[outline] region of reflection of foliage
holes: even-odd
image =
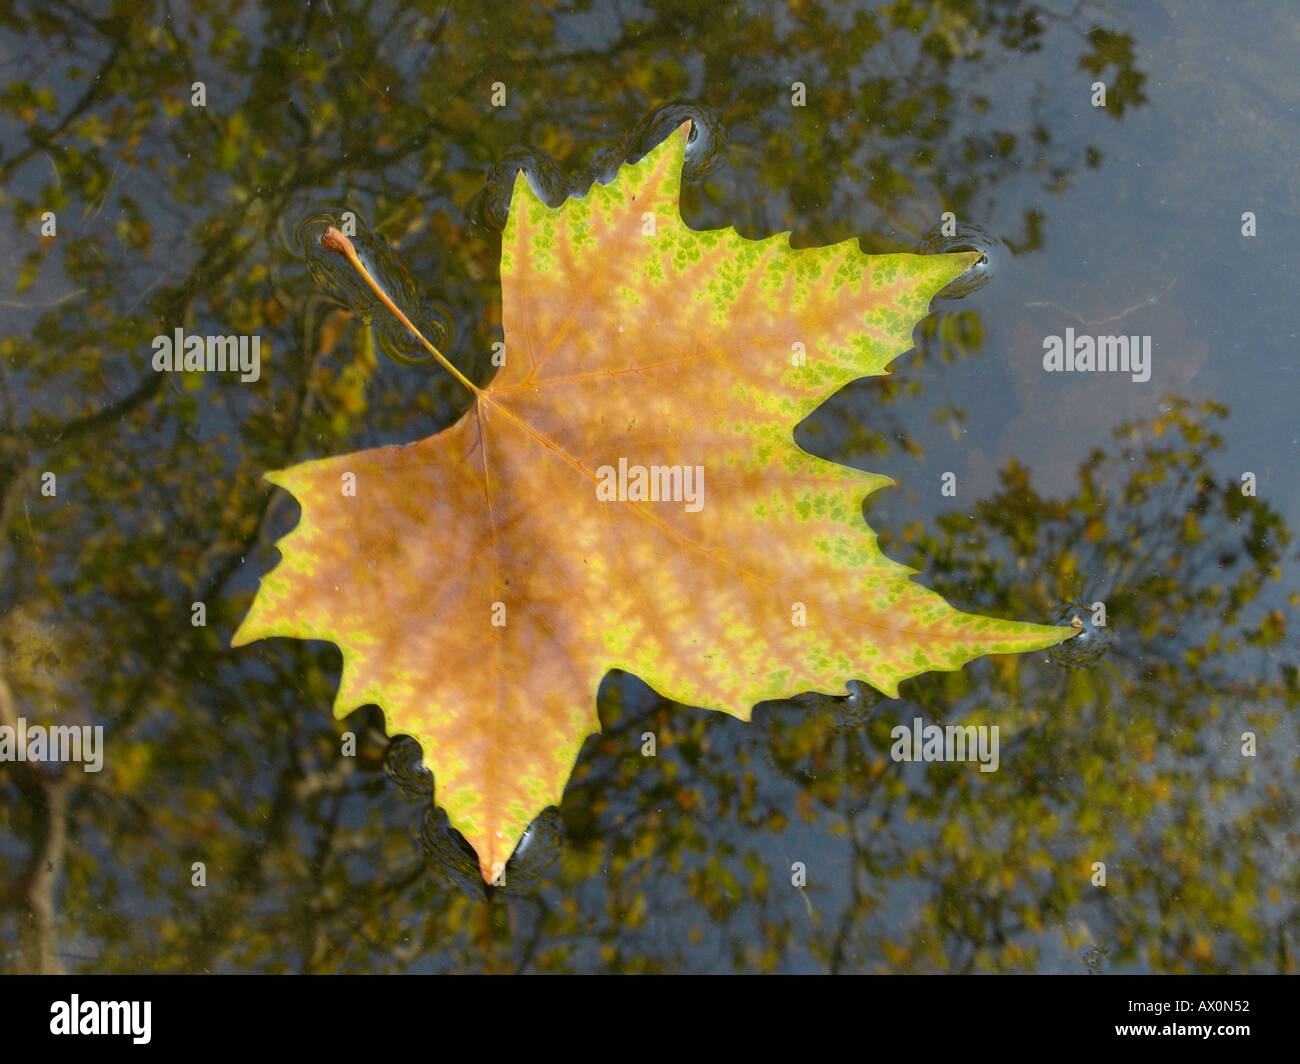
[[[93,19],[69,5],[11,5],[0,21],[10,65],[0,103],[0,202],[17,237],[5,244],[17,286],[0,306],[0,706],[8,715],[104,723],[109,754],[98,777],[0,766],[0,968],[99,970],[1082,968],[1083,949],[1107,949],[1111,968],[1294,968],[1297,876],[1286,718],[1297,699],[1294,659],[1277,668],[1288,616],[1269,597],[1287,536],[1276,515],[1209,471],[1219,442],[1198,413],[1182,406],[1122,443],[1132,452],[1089,460],[1071,499],[1042,500],[1012,467],[999,500],[933,534],[897,531],[892,555],[926,568],[921,578],[970,610],[1031,618],[1070,598],[1105,598],[1118,641],[1106,659],[1086,671],[998,661],[908,685],[903,704],[811,698],[761,707],[752,726],[664,703],[631,678],[609,677],[599,704],[605,731],[588,741],[560,813],[567,841],[534,893],[483,899],[446,883],[413,840],[423,805],[394,802],[375,712],[362,710],[337,726],[322,712],[337,684],[335,650],[280,641],[236,658],[225,645],[252,592],[243,557],[271,565],[270,541],[295,520],[258,482],[262,469],[429,433],[455,416],[459,391],[444,377],[378,360],[368,331],[320,297],[285,243],[299,217],[321,203],[352,204],[457,314],[455,358],[473,365],[498,337],[495,237],[468,217],[491,163],[526,141],[574,171],[663,100],[704,97],[727,128],[725,159],[685,196],[691,224],[761,236],[790,227],[804,246],[861,234],[869,251],[916,247],[945,208],[973,218],[1018,174],[1059,189],[1091,154],[1037,109],[1055,69],[1034,76],[1035,51],[1061,48],[1112,84],[1111,113],[1142,103],[1132,44],[1113,26],[1065,20],[1019,0],[900,2],[881,12],[804,2],[778,22],[760,4],[682,15],[677,4],[649,2],[635,20],[609,24],[522,4],[475,23],[461,6],[198,2]],[[952,766],[894,766],[888,726],[915,715],[1003,725],[1002,770],[988,777]],[[149,372],[150,339],[174,329],[262,335],[263,379],[254,385]],[[925,358],[963,357],[980,350],[983,324],[969,308],[927,326]],[[895,435],[831,420],[806,427],[825,457],[858,460]],[[1028,84],[1024,113],[989,107],[990,72],[1012,63]],[[1022,232],[999,234],[1018,251],[1045,239],[1041,216],[1026,214]],[[509,85],[510,106],[494,113],[486,101],[493,80]],[[805,80],[816,105],[788,107],[792,81]],[[1236,755],[1245,729],[1261,736],[1255,763]],[[1109,887],[1088,886],[1091,861],[1107,861]],[[57,212],[58,237],[38,237],[41,211]],[[805,893],[789,885],[794,861],[809,867]],[[190,887],[190,863],[203,860],[209,886]],[[192,602],[206,602],[208,627],[190,627]],[[357,757],[339,756],[342,731],[357,734]],[[207,83],[208,108],[188,105],[196,80]],[[58,474],[58,497],[39,494],[44,470]],[[657,733],[657,757],[641,757],[642,732]]]
[[[1116,947],[1113,958],[1164,969],[1229,970],[1271,965],[1282,928],[1259,917],[1263,898],[1278,900],[1295,889],[1296,852],[1279,861],[1275,847],[1288,845],[1278,829],[1295,811],[1277,784],[1292,771],[1281,753],[1292,727],[1282,711],[1296,705],[1296,692],[1269,661],[1284,642],[1284,615],[1258,602],[1265,585],[1278,581],[1290,534],[1273,511],[1212,471],[1206,456],[1223,445],[1211,421],[1227,415],[1221,407],[1174,400],[1152,425],[1122,427],[1116,455],[1094,453],[1080,468],[1078,494],[1059,503],[1035,495],[1021,466],[1004,471],[1002,494],[979,505],[974,525],[964,513],[946,518],[937,537],[909,527],[910,563],[931,571],[939,587],[949,580],[999,609],[1048,615],[1054,604],[1073,597],[1104,601],[1115,638],[1107,659],[1085,672],[1010,673],[1003,690],[1004,767],[973,796],[958,794],[972,779],[958,772],[941,787],[947,809],[931,816],[949,832],[964,823],[940,886],[939,915],[955,906],[947,943],[930,939],[918,966],[1022,967],[1034,963],[1025,941],[1048,922],[1057,923],[1073,950],[1102,939]],[[949,708],[969,704],[978,677],[970,671],[939,680],[919,701]],[[1262,752],[1257,763],[1240,756],[1242,732],[1256,731]],[[1093,861],[1106,862],[1109,880],[1105,891],[1088,886]],[[978,904],[959,901],[970,883],[982,884]],[[1262,848],[1241,847],[1236,840],[1263,835]],[[1022,594],[1006,599],[996,589],[1012,587]],[[1012,579],[1012,568],[1037,577]]]
[[[1121,118],[1128,107],[1147,102],[1141,88],[1147,77],[1134,66],[1134,43],[1131,36],[1101,27],[1095,27],[1087,34],[1093,50],[1080,58],[1079,65],[1092,76],[1107,81],[1106,112],[1116,119]],[[1115,71],[1113,83],[1106,76],[1111,66]]]

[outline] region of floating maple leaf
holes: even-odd
[[[785,235],[752,242],[731,230],[693,232],[679,215],[680,176],[689,126],[685,126],[610,183],[551,210],[518,175],[503,236],[501,272],[506,360],[489,387],[478,389],[453,369],[474,399],[454,426],[419,442],[314,461],[266,475],[301,502],[302,520],[279,544],[283,560],[264,580],[233,645],[275,635],[333,641],[344,655],[335,716],[370,702],[384,708],[390,731],[418,739],[451,822],[476,849],[484,877],[491,883],[536,813],[559,801],[582,743],[599,725],[594,701],[602,676],[615,667],[636,674],[668,698],[748,719],[756,702],[812,690],[835,691],[856,677],[895,697],[901,680],[929,670],[955,670],[978,655],[1034,650],[1059,642],[1074,631],[963,614],[908,578],[914,571],[883,556],[861,516],[863,496],[892,481],[811,456],[793,442],[793,427],[846,382],[879,372],[906,348],[933,295],[972,265],[977,254],[867,256],[853,242],[794,251]],[[355,496],[340,491],[347,473],[355,477]]]

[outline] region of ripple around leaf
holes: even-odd
[[[956,234],[946,235],[942,234],[942,224],[931,231],[921,246],[921,251],[928,254],[939,254],[963,251],[979,251],[983,257],[939,293],[939,298],[954,298],[967,295],[987,285],[992,279],[1003,257],[1007,252],[1004,243],[976,223],[959,223]]]
[[[483,191],[478,194],[469,210],[470,217],[482,225],[496,232],[505,230],[516,175],[521,172],[525,174],[534,193],[546,206],[557,207],[569,196],[571,184],[553,159],[542,151],[527,147],[517,147],[508,151],[493,163],[487,174]]]
[[[510,894],[532,893],[548,876],[556,864],[564,844],[564,830],[558,811],[555,807],[548,807],[535,818],[519,841],[507,865],[507,882],[503,890]]]
[[[385,759],[385,771],[406,797],[414,799],[431,800],[434,794],[434,776],[423,763],[423,752],[419,743],[409,735],[399,735],[392,738]]]
[[[305,260],[316,286],[374,328],[378,344],[388,358],[402,365],[434,364],[434,359],[420,342],[397,320],[344,258],[322,247],[321,240],[329,226],[356,231],[351,239],[361,261],[392,300],[437,349],[447,351],[454,340],[454,320],[446,308],[423,299],[403,261],[384,239],[368,230],[362,218],[353,211],[330,205],[319,205],[310,209],[297,223],[290,244],[295,253]]]
[[[724,128],[714,113],[699,103],[688,100],[677,100],[651,111],[633,132],[628,141],[627,162],[634,163],[688,120],[693,124],[687,145],[682,173],[683,180],[698,181],[714,169],[720,159],[725,142]]]
[[[419,834],[419,842],[422,850],[431,861],[435,869],[450,884],[458,887],[475,897],[482,897],[485,889],[477,855],[461,833],[451,826],[446,813],[441,807],[430,804],[425,811]]]
[[[564,835],[558,812],[554,807],[549,807],[536,817],[523,834],[505,868],[503,884],[486,887],[490,892],[513,896],[530,896],[547,877],[555,865],[563,847]],[[444,810],[431,804],[425,812],[419,835],[421,848],[445,880],[476,897],[482,897],[485,889],[477,855],[463,835],[452,827]]]
[[[1053,618],[1051,623],[1080,629],[1080,634],[1049,648],[1046,652],[1048,659],[1066,668],[1075,668],[1088,666],[1103,657],[1111,645],[1112,637],[1109,627],[1099,626],[1093,623],[1091,606],[1077,602],[1066,605]]]
[[[549,207],[559,208],[567,198],[584,195],[594,183],[607,184],[615,179],[621,166],[635,163],[689,119],[692,125],[682,172],[683,180],[699,180],[712,171],[719,161],[725,140],[722,124],[710,110],[694,101],[678,100],[653,109],[618,145],[605,144],[594,149],[587,165],[569,175],[547,153],[525,145],[508,150],[489,168],[484,188],[471,205],[468,215],[480,224],[498,233],[505,228],[516,175],[523,172],[536,196]]]
[[[849,696],[835,699],[835,729],[842,731],[855,732],[863,728],[874,713],[882,699],[880,695],[863,682],[852,678],[846,685],[850,692]]]

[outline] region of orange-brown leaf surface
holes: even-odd
[[[846,382],[877,373],[911,345],[912,330],[937,292],[972,265],[975,254],[867,256],[853,242],[795,251],[784,235],[752,242],[729,230],[697,232],[684,225],[678,203],[687,126],[613,180],[552,210],[539,200],[522,174],[516,179],[501,253],[505,363],[454,426],[419,442],[318,460],[267,475],[301,502],[301,523],[279,543],[283,560],[265,577],[234,644],[272,636],[330,640],[342,648],[344,667],[334,710],[339,717],[368,702],[383,707],[390,731],[418,739],[449,818],[476,849],[485,880],[496,878],[533,817],[560,799],[584,737],[599,728],[594,696],[607,670],[626,669],[672,699],[748,719],[756,702],[813,690],[839,693],[855,677],[894,697],[900,681],[928,670],[954,670],[978,655],[1034,650],[1058,642],[1072,630],[965,615],[910,579],[913,570],[884,558],[862,516],[862,498],[890,481],[812,456],[793,443],[793,427]],[[346,473],[355,477],[355,495],[342,492]]]

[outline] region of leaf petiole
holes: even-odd
[[[435,359],[476,397],[481,390],[467,378],[438,350],[431,344],[374,279],[358,256],[351,240],[335,227],[329,226],[320,241],[321,247],[341,255],[349,262],[384,305],[420,342]]]

